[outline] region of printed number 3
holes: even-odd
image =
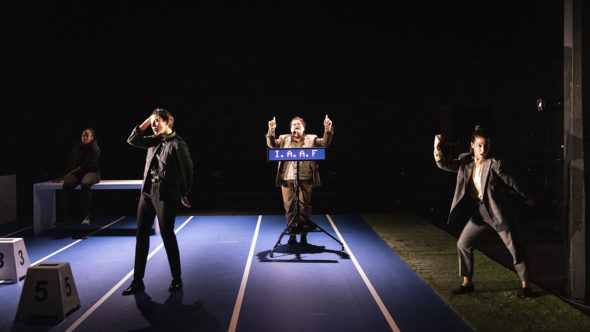
[[[20,261],[20,265],[24,265],[25,262],[22,250],[19,250],[18,253],[21,259]],[[4,254],[2,253],[0,253],[0,267],[1,269],[4,265]]]

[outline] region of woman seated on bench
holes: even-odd
[[[69,214],[71,199],[72,194],[77,185],[81,184],[81,206],[84,217],[81,224],[90,225],[90,216],[91,194],[90,187],[100,181],[100,177],[99,160],[101,152],[96,139],[94,130],[90,128],[83,129],[81,137],[81,142],[75,144],[72,150],[70,163],[65,174],[54,180],[55,183],[63,180],[62,208],[63,212],[63,218],[66,218]]]

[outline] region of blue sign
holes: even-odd
[[[325,160],[325,148],[290,148],[288,149],[268,149],[268,161],[291,161],[314,160]]]

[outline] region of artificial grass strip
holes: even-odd
[[[390,213],[392,214],[364,214],[363,217],[387,244],[475,331],[590,331],[590,318],[553,295],[545,292],[534,284],[533,290],[537,297],[526,299],[519,299],[516,295],[520,285],[520,280],[514,271],[508,269],[476,250],[474,254],[475,265],[474,276],[475,292],[467,295],[454,295],[450,291],[457,287],[463,279],[458,276],[458,261],[456,247],[457,239],[424,219],[414,214]]]

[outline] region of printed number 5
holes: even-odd
[[[35,288],[35,292],[39,294],[37,294],[35,295],[35,299],[39,301],[43,301],[47,298],[48,294],[48,292],[46,288],[48,282],[46,281],[38,281]]]
[[[71,286],[69,282],[69,277],[65,277],[64,282],[65,282],[66,294],[68,296],[70,296],[72,292],[72,290]]]

